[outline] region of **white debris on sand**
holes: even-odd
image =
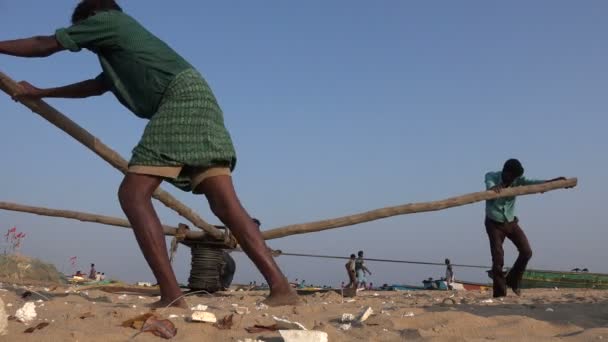
[[[284,330],[301,330],[306,331],[307,329],[300,323],[296,322],[292,322],[286,319],[279,318],[275,316],[273,316],[278,328]]]
[[[245,315],[249,313],[249,309],[246,307],[236,307],[235,310],[236,313],[240,315]]]
[[[350,323],[346,323],[348,324],[341,324],[339,327],[340,330],[345,331],[350,330],[352,326]]]
[[[344,323],[349,323],[355,320],[355,318],[353,314],[345,313],[342,314],[341,322]]]
[[[256,306],[256,310],[266,310],[270,308],[265,304],[263,303],[260,303]]]
[[[205,305],[200,304],[191,308],[192,311],[207,311],[208,307],[209,306]]]
[[[278,330],[281,336],[285,342],[328,342],[328,335],[326,332],[318,331],[313,331],[291,330]]]
[[[413,317],[416,315],[412,312],[408,312],[402,315],[404,316],[401,317]]]
[[[214,323],[218,322],[216,317],[213,313],[202,311],[194,311],[191,316],[191,320],[194,322]]]
[[[0,297],[0,336],[6,335],[8,332],[8,314],[6,313],[3,300]]]
[[[20,321],[24,323],[28,323],[35,319],[37,316],[37,314],[35,310],[36,306],[33,302],[26,302],[23,307],[17,310],[15,317]]]
[[[359,324],[363,323],[365,321],[373,314],[373,310],[372,308],[368,306],[369,307],[364,308],[357,316],[355,320],[356,323]]]

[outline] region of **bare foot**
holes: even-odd
[[[174,302],[173,303],[174,299],[168,300],[170,299],[162,299],[161,297],[161,300],[145,305],[147,306],[154,309],[159,309],[168,307],[172,307],[184,309],[188,309],[188,306],[184,298],[182,298]]]
[[[295,305],[299,304],[299,298],[295,290],[290,288],[285,291],[271,291],[271,294],[262,302],[270,307],[285,306],[291,305]]]

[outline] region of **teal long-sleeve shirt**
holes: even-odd
[[[515,219],[515,201],[516,197],[505,197],[486,201],[486,216],[491,220],[502,223],[509,222],[513,222]],[[498,185],[502,184],[502,174],[501,170],[496,172],[488,172],[485,176],[486,189],[490,189]],[[523,186],[527,185],[540,184],[546,182],[545,180],[539,180],[529,179],[522,176],[516,179],[509,187]]]

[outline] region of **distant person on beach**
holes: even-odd
[[[95,264],[91,264],[91,266],[89,274],[89,279],[96,279],[96,275],[97,273],[95,269]]]
[[[349,279],[349,283],[346,286],[346,288],[357,287],[356,268],[356,255],[351,253],[349,261],[345,264],[345,265]]]
[[[99,272],[97,272],[95,277],[95,281],[97,281],[97,282],[101,281],[101,273]]]
[[[105,273],[101,273],[100,280],[103,281],[106,279]]]
[[[22,81],[19,90],[12,94],[15,100],[50,98],[86,98],[112,92],[119,102],[140,118],[149,120],[138,145],[133,149],[127,172],[118,191],[119,202],[131,225],[140,248],[160,287],[161,299],[152,306],[164,307],[170,304],[182,308],[188,308],[169,260],[163,228],[151,201],[152,195],[164,180],[184,191],[205,195],[212,212],[229,228],[242,249],[257,267],[270,286],[270,293],[264,304],[271,306],[292,305],[298,303],[298,298],[272,256],[261,233],[239,200],[231,178],[237,159],[231,136],[225,126],[223,113],[211,88],[199,71],[168,45],[123,11],[115,0],[80,0],[72,14],[70,27],[58,29],[53,35],[6,41],[0,41],[0,53],[20,57],[47,57],[65,50],[76,52],[86,49],[98,56],[102,71],[97,77],[63,87],[41,89]]]
[[[454,283],[455,279],[454,271],[453,270],[452,265],[449,259],[446,258],[445,260],[446,268],[446,275],[445,277],[448,289],[452,289],[453,288],[452,284]]]
[[[525,234],[519,225],[519,219],[515,215],[515,197],[507,197],[486,201],[486,211],[485,226],[489,238],[492,260],[493,297],[502,297],[507,295],[507,286],[511,288],[515,294],[521,295],[520,283],[528,263],[532,256],[532,250]],[[502,171],[488,172],[485,176],[485,184],[487,189],[500,193],[504,188],[545,183],[565,179],[561,177],[550,180],[534,180],[523,177],[524,169],[521,163],[516,159],[510,159],[505,162]],[[504,256],[503,243],[506,237],[518,248],[519,255],[513,266],[505,277],[503,270],[504,262]]]
[[[355,267],[357,279],[357,288],[361,287],[366,288],[367,286],[367,280],[365,276],[365,272],[372,276],[372,274],[366,266],[364,260],[364,252],[359,250],[358,255],[358,256],[355,262]]]

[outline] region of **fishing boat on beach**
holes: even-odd
[[[455,282],[451,284],[453,289],[455,290],[474,291],[487,291],[491,289],[493,285],[489,284],[471,282],[456,280]]]
[[[608,289],[608,274],[573,271],[568,272],[560,271],[536,270],[528,270],[524,273],[521,285],[522,288],[577,288],[600,289]]]

